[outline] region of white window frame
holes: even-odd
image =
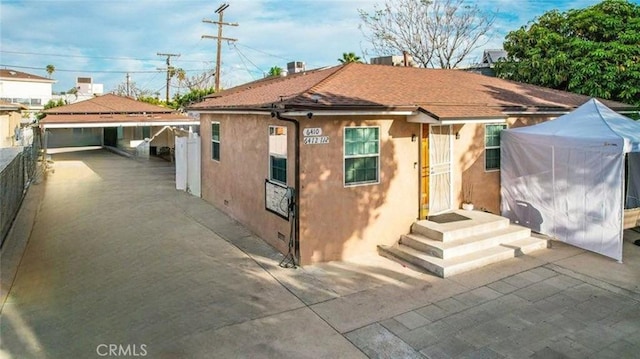
[[[342,165],[343,177],[343,183],[344,187],[354,187],[371,185],[375,185],[380,183],[380,173],[381,171],[380,166],[381,144],[381,130],[380,126],[345,126],[343,129],[343,161]],[[348,129],[357,129],[359,128],[374,128],[378,130],[378,147],[377,145],[378,151],[376,155],[375,154],[376,160],[377,173],[375,181],[358,182],[348,183],[346,181],[346,163],[347,159],[355,158],[359,158],[374,157],[374,155],[346,155],[346,133]]]
[[[506,129],[508,128],[507,124],[485,124],[483,140],[484,144],[484,166],[485,172],[493,172],[500,171],[500,167],[496,168],[487,168],[487,150],[492,149],[496,149],[500,150],[501,146],[501,140],[500,138],[498,146],[487,146],[487,127],[492,126],[502,126],[502,130],[501,131]]]
[[[269,181],[287,186],[288,178],[289,171],[288,170],[289,161],[288,160],[288,130],[287,126],[277,125],[269,125],[267,134],[268,140],[268,162],[267,160],[269,175]],[[272,152],[271,143],[271,135],[272,129],[276,128],[283,128],[286,146],[284,154]],[[273,177],[273,168],[271,160],[271,157],[282,159],[286,160],[285,167],[285,180],[284,182],[280,180]]]
[[[212,121],[211,124],[211,155],[210,157],[212,161],[220,162],[221,154],[221,140],[220,142],[221,134],[221,125],[219,121]],[[213,127],[214,125],[218,125],[218,140],[214,140],[213,135]],[[214,158],[213,144],[215,143],[219,144],[218,145],[218,159]]]

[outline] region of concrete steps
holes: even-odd
[[[377,252],[381,255],[418,269],[429,271],[441,277],[446,277],[542,249],[547,248],[547,240],[531,237],[531,231],[527,228],[510,224],[508,219],[488,213],[477,211],[453,211],[470,219],[446,223],[437,223],[426,220],[417,221],[411,228],[411,233],[402,236],[397,244],[390,246],[379,246]]]

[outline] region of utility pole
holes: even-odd
[[[131,97],[130,94],[130,75],[128,72],[126,75],[126,91],[127,97]]]
[[[221,55],[221,41],[226,40],[230,42],[233,41],[237,41],[237,39],[223,37],[222,34],[223,25],[234,26],[238,26],[238,23],[227,23],[223,22],[223,13],[229,6],[229,4],[224,3],[215,11],[219,16],[218,21],[214,21],[206,19],[201,20],[206,23],[218,24],[218,36],[204,35],[200,38],[208,38],[217,39],[217,55],[216,59],[215,80],[215,92],[219,92],[220,84],[220,77]]]
[[[181,54],[161,53],[157,53],[158,56],[166,56],[166,66],[167,64],[166,73],[167,71],[166,79],[166,103],[168,104],[169,100],[170,82],[170,80],[172,76],[173,68],[171,65],[171,57],[179,57],[180,55]],[[161,70],[163,69],[158,69]]]

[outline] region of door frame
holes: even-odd
[[[453,176],[453,140],[452,136],[453,126],[450,124],[431,124],[421,123],[420,131],[419,154],[419,162],[420,166],[419,175],[418,217],[418,219],[424,219],[431,215],[445,212],[453,209]],[[433,150],[433,142],[430,137],[432,129],[431,126],[448,127],[448,136],[449,166],[448,170],[449,174],[449,186],[448,190],[449,202],[449,208],[439,212],[434,213],[430,213],[431,199],[434,194],[432,191],[434,187],[433,183],[433,179],[431,175],[431,153]],[[425,170],[429,172],[425,175],[428,177],[428,188],[425,188],[425,184],[423,180],[424,176]],[[424,140],[428,142],[428,146],[425,154],[423,150]],[[425,209],[423,197],[425,194],[428,201]]]
[[[420,123],[420,132],[418,148],[419,167],[418,180],[418,219],[424,219],[428,216],[429,210],[429,159],[429,124]],[[426,150],[424,147],[426,141]],[[426,185],[425,182],[425,176],[426,178]],[[426,136],[424,135],[426,130]]]

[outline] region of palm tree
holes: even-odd
[[[338,59],[339,62],[343,64],[357,62],[355,63],[360,63],[362,62],[360,57],[358,56],[353,52],[348,52],[350,53],[344,53],[342,54],[342,58]]]
[[[179,82],[181,82],[185,81],[186,77],[186,72],[185,70],[181,68],[177,68],[176,71],[176,76]]]
[[[271,67],[267,75],[269,77],[276,77],[281,75],[282,73],[282,68],[281,68],[277,66],[273,66],[275,67]]]
[[[180,92],[180,90],[187,77],[186,72],[185,70],[181,68],[177,68],[176,70],[175,68],[175,75],[178,81],[178,95]]]
[[[45,69],[49,76],[50,79],[55,71],[55,66],[51,64],[48,64]]]

